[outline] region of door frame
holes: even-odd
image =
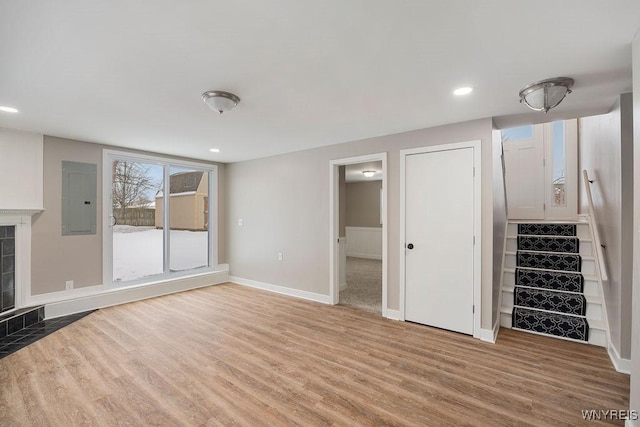
[[[408,156],[412,155],[469,148],[473,148],[474,180],[474,224],[474,255],[473,288],[474,314],[473,337],[481,338],[481,315],[482,309],[481,305],[482,243],[481,200],[482,196],[481,141],[477,140],[445,144],[410,149],[400,150],[400,200],[399,261],[400,307],[400,320],[405,321],[405,315],[406,273],[405,275],[406,259],[406,162]]]
[[[388,211],[387,170],[387,152],[382,152],[374,154],[331,160],[329,166],[329,199],[329,206],[330,218],[329,229],[330,269],[330,300],[333,305],[339,303],[339,242],[339,167],[354,164],[376,161],[382,161],[382,215],[381,219],[382,223],[382,306],[381,313],[383,317],[387,317],[388,269],[387,243],[388,227]]]
[[[204,273],[218,271],[218,189],[219,177],[218,166],[194,161],[178,160],[166,157],[122,151],[113,149],[104,149],[102,155],[103,168],[102,175],[102,201],[103,207],[102,218],[103,248],[102,261],[102,285],[104,289],[122,289],[130,287],[154,284],[160,281],[188,277]],[[208,188],[208,195],[210,203],[208,238],[207,246],[208,250],[208,265],[204,267],[186,270],[179,272],[170,272],[170,244],[169,209],[170,197],[163,197],[163,272],[152,276],[144,277],[122,282],[113,282],[113,240],[111,219],[113,214],[112,191],[112,164],[114,160],[137,162],[162,166],[164,170],[162,192],[169,195],[170,175],[169,169],[173,166],[191,168],[204,171],[209,175]]]

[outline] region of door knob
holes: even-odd
[[[411,243],[410,242],[407,246],[408,249],[410,250],[414,248],[414,245]]]

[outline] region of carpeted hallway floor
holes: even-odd
[[[339,304],[345,306],[351,307],[380,314],[381,313],[382,291],[382,260],[377,260],[351,257],[347,257],[346,268],[346,274],[347,288],[341,291],[339,297]]]

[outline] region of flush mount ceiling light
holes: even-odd
[[[0,106],[0,111],[10,113],[17,113],[20,111],[17,109],[12,107],[4,106]]]
[[[220,149],[216,148],[212,148],[208,151],[215,153],[221,152],[220,151]]]
[[[363,175],[368,178],[370,178],[374,176],[376,172],[372,170],[365,170],[367,171],[362,171]]]
[[[458,88],[453,91],[454,95],[461,96],[469,94],[473,91],[473,88],[471,87],[461,87],[459,88]]]
[[[574,83],[573,79],[565,77],[557,77],[536,82],[526,86],[519,93],[521,103],[525,103],[528,107],[536,111],[541,111],[546,112],[555,107],[564,99],[567,94],[571,93],[571,88]]]
[[[231,93],[223,91],[208,91],[204,93],[203,92],[202,97],[203,101],[212,109],[220,114],[221,114],[234,108],[240,101],[239,97]]]

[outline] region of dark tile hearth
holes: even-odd
[[[0,359],[11,354],[44,337],[80,319],[96,310],[89,311],[47,320],[37,319],[38,311],[36,310],[15,317],[6,321],[8,328],[11,321],[16,325],[21,321],[25,321],[28,316],[32,319],[34,315],[30,313],[35,313],[36,318],[36,322],[24,327],[4,336],[0,333]]]

